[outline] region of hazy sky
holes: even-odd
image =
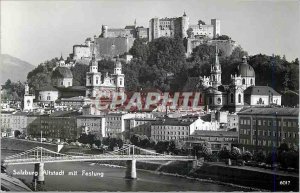
[[[217,18],[221,20],[221,34],[229,35],[234,40],[235,40],[251,55],[259,53],[286,55],[287,60],[293,60],[298,57],[300,52],[299,39],[300,32],[299,25],[299,5],[298,1],[246,1],[242,0],[238,1],[230,0],[185,0],[140,0],[72,1],[5,1],[1,0],[1,52],[17,57],[36,65],[48,59],[59,57],[61,52],[65,58],[71,53],[73,44],[82,44],[86,38],[100,35],[101,31],[101,25],[105,24],[111,27],[124,27],[128,24],[132,24],[136,18],[138,25],[142,25],[146,28],[151,17],[177,17],[181,16],[185,10],[190,19],[190,23],[197,23],[198,18],[210,24],[210,18]]]

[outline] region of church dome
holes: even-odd
[[[247,63],[247,59],[245,55],[242,60],[242,63],[239,64],[236,69],[235,74],[239,75],[237,76],[246,77],[255,77],[255,72],[252,66]]]
[[[52,74],[52,78],[73,78],[73,75],[70,69],[66,67],[57,67]]]

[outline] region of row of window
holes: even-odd
[[[281,125],[285,127],[287,126],[290,127],[296,127],[298,126],[298,122],[296,121],[282,121],[278,120],[280,121],[272,120],[274,121],[267,120],[269,121],[265,120],[258,120],[257,123],[257,125],[262,126],[260,125],[265,126],[277,126],[277,122],[279,127],[280,125],[281,127]],[[240,121],[240,125],[251,125],[251,120],[249,119],[241,119]],[[253,120],[252,123],[254,125],[256,125],[256,120]]]
[[[277,136],[277,132],[275,131],[266,130],[262,131],[263,130],[258,130],[258,131],[257,135],[260,136],[266,136],[271,137],[271,136],[275,137]],[[297,138],[298,133],[296,132],[280,132],[279,130],[278,135],[279,137],[292,138]],[[250,135],[250,129],[242,129],[241,128],[240,133],[246,135]],[[256,130],[253,130],[252,135],[256,135]]]
[[[187,132],[181,131],[183,132],[177,131],[178,132],[174,131],[175,132],[169,131],[155,131],[154,129],[153,134],[162,134],[166,135],[164,134],[171,135],[177,135],[175,134],[180,135],[180,134],[183,135],[186,133],[186,135],[189,135],[189,132]]]
[[[158,136],[154,135],[153,134],[153,138],[156,140],[171,140],[175,139],[174,140],[178,139],[182,139],[185,137],[177,136],[166,136],[156,135]]]
[[[189,128],[190,127],[180,126],[154,126],[153,129],[166,130],[188,130]]]
[[[254,140],[256,139],[252,140],[252,144],[251,142],[250,144],[251,141],[248,139],[240,139],[240,143],[242,144],[249,145],[255,145],[257,144],[259,146],[271,147],[275,147],[277,146],[277,142],[273,140]],[[287,143],[289,147],[293,144],[291,143]],[[278,142],[278,146],[280,146],[282,142]],[[286,143],[285,141],[284,143]]]

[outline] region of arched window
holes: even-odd
[[[245,79],[243,77],[242,82],[242,84],[245,84]]]
[[[239,94],[238,97],[238,103],[241,103],[241,94]]]
[[[231,103],[234,103],[234,94],[232,92],[230,95]]]
[[[251,78],[250,82],[252,86],[253,83],[253,80]]]
[[[99,81],[99,77],[96,77],[96,83],[97,85]]]

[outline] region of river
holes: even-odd
[[[45,163],[45,170],[52,172],[64,171],[64,175],[45,175],[45,183],[44,188],[48,191],[126,191],[153,191],[157,192],[174,191],[241,191],[245,190],[237,187],[222,185],[216,183],[204,182],[172,176],[160,175],[145,171],[137,170],[137,175],[138,179],[134,180],[129,180],[124,178],[125,174],[125,168],[115,168],[87,162],[66,162],[64,163]],[[24,179],[28,183],[32,183],[33,175],[13,175],[14,171],[19,172],[20,170],[33,172],[34,166],[32,163],[27,165],[15,165],[7,166],[7,173],[20,179]],[[14,154],[17,152],[9,152],[3,149],[0,157],[4,158],[5,156]],[[85,172],[92,172],[99,175],[97,176],[86,176],[81,174],[84,169]],[[77,175],[69,175],[69,172],[73,172],[77,170]]]

